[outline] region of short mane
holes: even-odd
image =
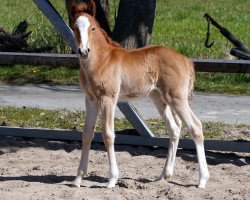
[[[121,47],[121,46],[118,42],[114,41],[111,37],[109,37],[106,31],[100,27],[99,23],[96,21],[96,22],[98,25],[101,31],[106,39],[107,43],[115,47]]]

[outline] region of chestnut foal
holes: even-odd
[[[195,77],[193,64],[189,59],[177,52],[166,47],[160,46],[150,46],[134,50],[127,50],[121,47],[109,37],[100,27],[94,18],[76,5],[71,7],[71,13],[73,21],[72,27],[74,31],[79,57],[81,63],[80,78],[81,85],[86,94],[86,119],[82,137],[82,153],[80,163],[74,185],[80,187],[82,178],[87,172],[89,152],[97,119],[100,112],[102,116],[103,137],[104,143],[107,149],[109,162],[109,180],[107,184],[108,188],[114,187],[117,182],[119,174],[115,155],[114,144],[115,137],[114,130],[114,111],[118,100],[128,100],[132,98],[149,96],[152,100],[162,117],[167,123],[170,139],[168,153],[165,165],[161,174],[157,180],[166,179],[170,178],[173,174],[174,166],[181,128],[181,121],[185,123],[191,133],[196,146],[200,173],[198,188],[204,188],[209,177],[204,148],[204,140],[201,122],[197,118],[189,106],[189,99],[192,97],[193,85]]]

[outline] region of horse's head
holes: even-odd
[[[83,13],[77,17],[73,25],[75,27],[73,28],[75,36],[76,44],[78,48],[78,54],[86,59],[91,49],[91,41],[93,40],[97,26],[98,26],[93,17],[86,13]]]
[[[92,0],[88,0],[87,3],[81,3],[77,5],[73,0],[70,9],[70,13],[73,21],[71,27],[73,29],[75,37],[76,44],[78,48],[78,54],[83,57],[86,58],[88,57],[90,50],[90,42],[93,37],[93,33],[96,29],[98,25],[94,19],[96,10],[94,1]]]

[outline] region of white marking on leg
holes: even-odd
[[[199,171],[200,169],[199,176],[199,181],[198,188],[202,188],[205,189],[206,184],[209,178],[209,173],[208,169],[205,155],[204,142],[204,138],[202,130],[202,124],[191,110],[191,115],[196,126],[195,129],[196,133],[193,133],[193,135],[196,147],[197,155],[199,166]],[[198,131],[198,136],[196,139],[197,133]]]
[[[170,108],[167,104],[162,98],[162,97],[161,93],[157,90],[155,90],[150,93],[150,97],[155,105],[158,111],[161,116],[165,121],[167,124],[168,129],[170,137],[170,141],[169,146],[168,153],[164,167],[162,172],[160,176],[156,180],[156,181],[169,178],[173,175],[174,168],[176,156],[177,149],[179,141],[179,137],[181,128],[181,122],[178,116],[174,116]]]
[[[177,113],[182,120],[187,126],[190,132],[191,133],[196,146],[198,162],[199,164],[199,182],[198,187],[201,188],[205,188],[209,175],[205,154],[204,145],[204,139],[201,122],[199,121],[190,108],[188,104],[188,102],[179,102],[179,104],[174,104],[174,108]]]
[[[109,161],[110,165],[109,176],[109,182],[108,182],[106,187],[110,188],[115,187],[115,183],[116,184],[118,179],[119,173],[116,160],[115,154],[114,147],[110,147],[112,148],[108,149]]]
[[[89,152],[91,144],[92,138],[93,140],[94,129],[99,113],[99,106],[95,100],[90,100],[87,96],[86,99],[86,116],[85,125],[82,136],[82,151],[80,163],[78,168],[77,175],[73,183],[74,186],[80,187],[81,182],[83,177],[87,172],[89,156]]]
[[[200,188],[205,189],[206,184],[209,178],[209,173],[206,160],[204,146],[203,144],[196,144],[197,155],[200,171],[199,176],[200,176],[198,188]]]
[[[106,186],[106,187],[110,188],[114,187],[117,182],[119,174],[115,153],[114,146],[114,141],[115,137],[114,130],[114,114],[116,102],[113,98],[105,97],[103,97],[101,105],[102,113],[103,136],[104,143],[106,147],[108,155],[109,163],[109,181]]]
[[[166,179],[171,178],[173,174],[175,163],[177,148],[178,147],[180,131],[181,127],[179,127],[174,118],[171,110],[169,106],[167,106],[164,113],[163,117],[165,120],[167,124],[169,132],[170,137],[170,141],[169,146],[168,153],[165,165],[164,166],[163,171],[161,175],[157,180]]]

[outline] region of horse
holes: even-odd
[[[107,150],[109,163],[109,180],[106,186],[108,188],[115,187],[118,180],[119,173],[115,155],[114,142],[115,138],[114,127],[114,113],[117,102],[120,101],[149,96],[167,125],[170,139],[167,157],[162,172],[156,180],[163,180],[171,178],[173,174],[177,149],[182,123],[185,123],[194,141],[196,148],[199,167],[199,179],[198,188],[204,189],[209,178],[209,173],[205,156],[204,139],[202,128],[202,124],[192,111],[190,107],[190,102],[192,98],[195,76],[194,66],[191,60],[178,52],[167,47],[163,46],[149,46],[133,50],[127,50],[111,39],[94,18],[95,14],[95,10],[88,10],[86,5],[78,4],[80,5],[72,4],[70,13],[73,20],[72,27],[75,37],[75,41],[78,48],[78,54],[81,66],[80,71],[80,84],[86,95],[86,117],[85,124],[82,135],[82,152],[80,162],[75,180],[73,182],[74,186],[80,187],[83,177],[87,172],[90,146],[94,135],[96,123],[100,113],[102,121],[102,135],[105,146]]]

